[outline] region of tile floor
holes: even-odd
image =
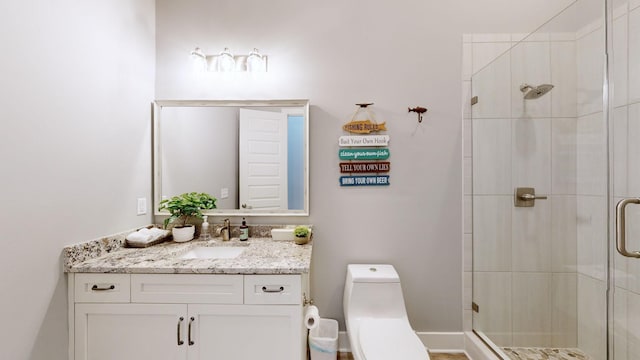
[[[570,348],[521,348],[507,347],[501,349],[513,360],[543,360],[541,359],[550,360],[589,360],[590,358],[578,349]]]
[[[455,353],[430,353],[430,360],[470,360],[465,354]],[[338,360],[353,360],[352,353],[339,353]]]

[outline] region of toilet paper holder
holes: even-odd
[[[314,305],[314,300],[311,298],[307,298],[307,297],[306,293],[303,293],[303,306],[312,305]]]

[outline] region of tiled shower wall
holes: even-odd
[[[513,34],[469,35],[464,37],[463,86],[464,128],[465,217],[464,238],[465,330],[472,329],[471,293],[481,308],[475,319],[475,328],[484,332],[500,346],[531,346],[578,347],[595,359],[606,359],[607,173],[602,98],[604,35],[602,20],[597,20],[571,33],[536,33],[505,53],[522,36]],[[640,195],[640,140],[640,62],[640,0],[627,4],[619,1],[615,4],[613,34],[613,103],[612,134],[614,194],[616,199]],[[616,257],[615,333],[615,360],[640,358],[640,304],[640,261]],[[512,191],[515,186],[535,186],[538,194],[549,194],[548,201],[537,201],[534,208],[513,208]],[[525,82],[533,84],[550,83],[557,85],[552,92],[537,100],[523,101],[518,87]],[[640,249],[640,207],[630,207],[629,248]],[[473,139],[470,100],[472,94],[481,97],[473,109]],[[475,72],[473,87],[470,79]]]
[[[533,35],[516,45],[524,36],[520,34],[491,34],[465,36],[465,74],[475,73],[473,84],[468,78],[464,81],[467,105],[472,94],[479,96],[479,103],[473,106],[473,125],[471,119],[471,110],[466,104],[465,119],[465,180],[474,184],[465,186],[465,197],[468,222],[465,227],[465,250],[474,252],[472,266],[469,254],[465,254],[465,317],[474,316],[470,309],[471,293],[480,310],[475,315],[475,328],[484,332],[499,346],[541,346],[574,347],[577,341],[576,300],[577,289],[576,255],[576,34]],[[548,200],[537,200],[534,208],[514,208],[513,203],[514,187],[534,187],[537,194],[549,196]],[[525,101],[519,89],[522,83],[537,85],[544,83],[563,84],[541,99]]]

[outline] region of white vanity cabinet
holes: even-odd
[[[134,274],[78,274],[69,274],[70,304],[70,360],[92,360],[187,359],[192,360],[221,359],[306,360],[306,330],[303,325],[303,297],[308,295],[308,274],[282,275],[248,275]]]

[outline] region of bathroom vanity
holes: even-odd
[[[180,244],[171,242],[144,249],[117,248],[108,252],[87,250],[101,255],[88,257],[80,254],[86,246],[64,251],[67,257],[76,255],[76,261],[65,259],[69,292],[70,359],[79,360],[124,359],[250,359],[297,360],[306,359],[306,329],[303,325],[303,313],[306,300],[310,298],[309,287],[309,273],[311,254],[311,244],[301,246],[289,241],[274,241],[269,238],[252,239],[247,242],[195,241]],[[216,247],[223,248],[243,247],[241,253],[230,258],[206,258],[206,252],[201,252],[203,257],[183,258],[189,251]]]

